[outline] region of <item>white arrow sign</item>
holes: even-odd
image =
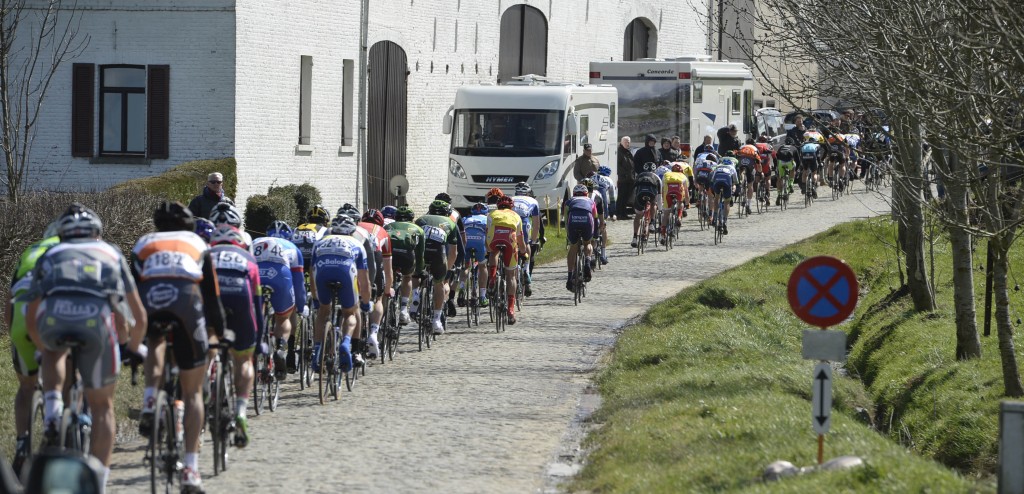
[[[831,421],[832,395],[832,370],[831,365],[827,362],[822,362],[815,366],[813,374],[812,403],[812,424],[814,431],[818,434],[825,434],[829,432]]]

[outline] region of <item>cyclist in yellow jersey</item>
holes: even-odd
[[[491,268],[489,279],[494,280],[500,249],[504,248],[502,260],[506,273],[506,292],[508,296],[508,324],[515,324],[514,309],[515,305],[517,254],[529,258],[529,252],[522,234],[522,218],[513,210],[514,202],[511,196],[501,196],[497,201],[497,210],[490,213],[486,241],[489,259],[488,263]]]
[[[683,169],[683,163],[677,162],[673,164],[671,171],[666,172],[662,180],[662,197],[664,197],[664,207],[662,210],[662,224],[661,231],[663,245],[665,241],[664,235],[666,231],[666,226],[668,221],[675,221],[678,228],[679,217],[671,218],[671,209],[674,203],[680,203],[680,212],[684,218],[689,204],[689,180]]]

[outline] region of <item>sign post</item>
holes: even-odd
[[[824,435],[829,432],[831,421],[832,393],[832,370],[830,361],[845,361],[845,333],[825,329],[843,321],[851,315],[856,307],[858,295],[858,283],[855,273],[844,261],[830,256],[818,256],[803,261],[793,271],[787,284],[787,298],[794,313],[806,323],[819,327],[821,331],[804,331],[802,354],[805,359],[819,360],[812,375],[812,427],[818,436],[818,464],[823,463],[824,449]]]

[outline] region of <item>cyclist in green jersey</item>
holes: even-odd
[[[399,292],[400,309],[399,320],[400,324],[410,324],[411,318],[408,310],[409,300],[412,290],[413,274],[422,271],[424,267],[424,260],[425,238],[423,229],[413,223],[414,217],[413,211],[408,206],[401,206],[396,213],[394,222],[385,225],[385,229],[388,233],[392,244],[392,265],[394,272],[401,273],[403,277]]]
[[[453,268],[455,263],[458,246],[461,241],[461,237],[456,224],[450,217],[452,209],[449,203],[441,200],[435,200],[429,205],[428,214],[417,219],[415,223],[423,229],[425,238],[424,259],[426,266],[433,278],[434,285],[433,296],[433,334],[444,334],[444,329],[441,318],[443,306],[449,295],[449,282],[454,276]],[[414,313],[418,310],[419,301],[415,291],[412,305]]]

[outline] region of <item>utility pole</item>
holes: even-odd
[[[723,25],[724,11],[724,0],[718,0],[718,20],[717,25],[718,33],[718,54],[717,58],[720,62],[723,58],[723,37],[724,29]]]

